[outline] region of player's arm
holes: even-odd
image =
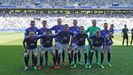
[[[27,45],[25,39],[23,41],[24,52],[26,52],[26,49]]]
[[[24,34],[25,36],[25,37],[29,35],[29,33],[28,29],[26,29]]]
[[[90,28],[89,27],[88,29],[84,31],[87,33],[90,31]]]

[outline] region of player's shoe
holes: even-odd
[[[28,70],[29,68],[30,67],[26,66],[24,67],[24,71]]]
[[[40,66],[39,65],[38,70],[42,70],[43,68],[44,67]]]
[[[109,67],[113,67],[112,66],[109,62],[108,65]]]
[[[73,69],[73,66],[71,65],[68,67],[71,69]]]
[[[82,65],[82,63],[80,62],[77,63],[80,65]]]
[[[88,68],[92,68],[92,67],[91,63]]]
[[[85,64],[85,68],[88,68],[88,64]]]
[[[99,66],[103,69],[105,67],[102,65]]]
[[[36,66],[33,67],[33,68],[35,71],[38,70]]]
[[[74,65],[74,62],[72,62],[71,65]]]
[[[55,66],[53,67],[55,71],[56,70],[60,69],[60,66]]]
[[[75,64],[74,63],[73,68],[76,68],[78,66]]]

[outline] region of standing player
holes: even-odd
[[[103,68],[104,68],[103,64],[104,56],[104,52],[105,42],[104,38],[101,34],[100,31],[96,31],[96,34],[90,37],[91,43],[92,43],[92,47],[90,53],[90,59],[89,68],[93,67],[92,66],[92,62],[93,56],[95,50],[99,51],[101,55],[101,63],[100,67]]]
[[[130,45],[132,45],[133,37],[133,27],[131,30],[131,40]]]
[[[126,24],[125,23],[123,30],[122,28],[122,33],[123,37],[122,35],[123,39],[122,44],[124,47],[124,42],[126,38],[127,47],[128,45],[128,29]]]
[[[44,35],[43,34],[41,38],[42,40],[42,47],[40,55],[40,66],[37,68],[40,70],[44,69],[43,68],[42,66],[43,60],[44,53],[45,55],[47,51],[48,53],[48,49],[50,51],[53,56],[54,68],[55,69],[59,69],[56,65],[56,61],[57,59],[55,53],[55,51],[53,47],[53,39],[55,36],[51,34],[50,30],[47,30]]]
[[[24,56],[25,66],[24,70],[28,70],[29,68],[28,61],[29,63],[29,53],[32,52],[33,52],[34,57],[34,61],[32,60],[34,63],[34,70],[37,70],[36,63],[37,65],[37,51],[38,53],[37,45],[37,41],[40,37],[37,36],[33,33],[35,32],[30,31],[29,34],[30,35],[25,37],[23,42],[24,50]]]
[[[68,24],[65,24],[64,26],[64,30],[58,33],[56,36],[58,36],[60,39],[59,44],[60,42],[60,48],[58,52],[58,64],[60,64],[60,56],[63,51],[63,50],[67,52],[68,52],[68,56],[69,60],[70,68],[72,68],[71,63],[72,62],[71,51],[69,45],[71,45],[71,38],[73,35],[73,33],[69,31],[69,27]]]
[[[38,29],[39,28],[35,27],[35,21],[31,21],[30,23],[30,27],[25,30],[25,37],[29,35],[29,31],[30,33],[31,31],[35,33],[33,34],[38,34]],[[32,52],[32,68],[34,65],[34,54]]]
[[[86,33],[90,32],[90,36],[94,35],[98,29],[99,31],[100,29],[100,28],[96,26],[96,20],[92,20],[92,26],[91,26],[85,31]],[[96,55],[95,53],[96,59],[96,64],[99,64],[98,59],[98,51],[96,49],[95,51]],[[90,57],[90,46],[88,46],[89,48],[89,55],[88,56]],[[90,59],[91,58],[89,58],[89,59]]]
[[[80,27],[76,25],[78,24],[77,21],[78,20],[73,20],[73,26],[72,26],[68,29],[75,34],[74,35],[73,37],[75,37],[76,34],[80,32]],[[75,44],[76,40],[74,39],[73,38],[72,44],[72,48],[71,46],[72,54],[71,52],[72,58],[72,65],[73,63],[73,56],[75,48]],[[79,51],[78,53],[78,60],[79,62],[77,63],[81,63],[80,62],[81,55]]]
[[[38,34],[41,35],[46,34],[44,33],[48,30],[51,30],[45,26],[47,26],[47,21],[45,19],[42,23],[43,27],[39,29],[39,30]],[[45,54],[45,64],[48,65],[48,51],[46,51]],[[42,44],[43,44],[42,39],[43,38],[40,39],[40,43],[41,51],[43,49]],[[40,58],[41,60],[41,55]]]
[[[112,67],[111,62],[110,64],[111,58],[111,54],[113,41],[112,40],[112,32],[108,30],[108,24],[106,23],[104,23],[104,28],[105,29],[101,30],[101,34],[105,39],[106,44],[105,45],[105,49],[104,50],[107,50],[107,54],[108,62],[109,67]],[[104,52],[105,52],[106,51],[104,51]]]
[[[55,35],[56,34],[64,29],[64,26],[62,24],[62,20],[59,18],[57,21],[58,25],[53,26],[51,29],[51,31],[55,31]],[[60,37],[59,39],[58,35],[55,39],[55,45],[56,53],[56,57],[58,54],[58,50],[60,49],[59,44]],[[63,64],[65,64],[64,57],[65,59],[64,52],[62,55],[63,59],[62,57],[63,60]]]
[[[80,52],[81,50],[84,52],[85,68],[88,68],[88,65],[87,65],[87,48],[85,44],[86,39],[88,39],[88,35],[84,32],[84,27],[83,26],[80,27],[80,32],[76,34],[76,36],[75,36],[76,48],[74,52],[74,65],[73,68],[76,68],[76,61],[77,61],[77,53]],[[89,40],[88,40],[89,41]],[[89,42],[90,43],[90,42]]]

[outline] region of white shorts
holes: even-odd
[[[75,43],[72,43],[72,47],[71,45],[70,49],[75,51],[76,47]]]
[[[68,52],[69,46],[68,44],[60,44],[60,50],[59,48],[58,52],[60,55],[63,51],[64,50],[66,52]]]
[[[54,46],[55,50],[59,50],[60,48],[60,43],[59,42],[55,42],[55,48]]]
[[[74,52],[74,53],[78,53],[79,50],[84,52],[85,53],[89,52],[87,51],[87,47],[85,45],[81,46],[77,46],[76,44],[76,48]]]
[[[102,52],[103,48],[103,46],[98,46],[100,47],[94,46],[94,51]]]
[[[106,51],[110,53],[112,52],[112,46],[105,46],[104,52],[105,51]]]
[[[46,51],[50,51],[51,53],[55,54],[55,51],[53,47],[42,47],[41,51],[41,55],[42,54],[46,53]]]
[[[38,48],[34,48],[36,49],[26,49],[26,53],[25,51],[24,56],[27,55],[29,55],[31,51],[32,52],[33,52],[34,55],[37,56],[38,50]]]

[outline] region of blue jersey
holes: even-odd
[[[73,33],[69,31],[65,32],[66,31],[60,31],[57,35],[56,33],[56,37],[59,37],[59,43],[66,44],[68,44],[70,41],[70,36],[71,36],[75,35]]]
[[[43,27],[39,29],[38,33],[39,35],[43,35],[46,31],[50,30],[50,29],[46,27],[46,28]],[[41,37],[40,42],[42,45],[42,39]]]
[[[56,33],[57,33],[63,30],[64,28],[64,26],[62,25],[57,25],[53,26],[50,30],[54,30],[55,32]],[[61,41],[60,40],[59,37],[56,37],[55,40],[57,42]]]
[[[56,36],[52,35],[49,36],[45,35],[44,35],[41,37],[42,41],[42,46],[45,47],[49,47],[53,46],[53,38]]]
[[[115,29],[111,28],[108,30],[113,34],[114,34],[114,30]]]
[[[80,27],[76,26],[72,26],[68,29],[75,34],[74,35],[73,37],[75,37],[77,33],[81,32],[80,31]],[[73,38],[72,43],[75,43],[77,41],[74,39]]]
[[[103,36],[101,36],[98,38],[97,39],[96,35],[91,35],[93,36],[90,36],[92,46],[96,46],[99,47],[104,45],[105,44],[105,40]]]
[[[100,31],[102,36],[105,38],[106,46],[109,46],[113,44],[113,42],[111,38],[113,38],[108,35],[111,33],[109,30],[102,30]]]
[[[83,32],[85,33],[80,33],[76,34],[75,38],[76,44],[76,45],[81,46],[85,45],[85,42],[87,38],[88,40],[88,36],[87,33]]]
[[[32,39],[30,36],[26,36],[24,39],[23,43],[27,42],[26,43],[26,45],[27,47],[25,48],[29,49],[33,49],[37,48],[37,40],[41,37],[37,36],[34,36]]]
[[[36,27],[32,28],[30,27],[26,29],[25,32],[25,36],[28,36],[29,35],[29,31],[30,33],[31,31],[35,33],[36,34],[38,34],[38,28]]]

